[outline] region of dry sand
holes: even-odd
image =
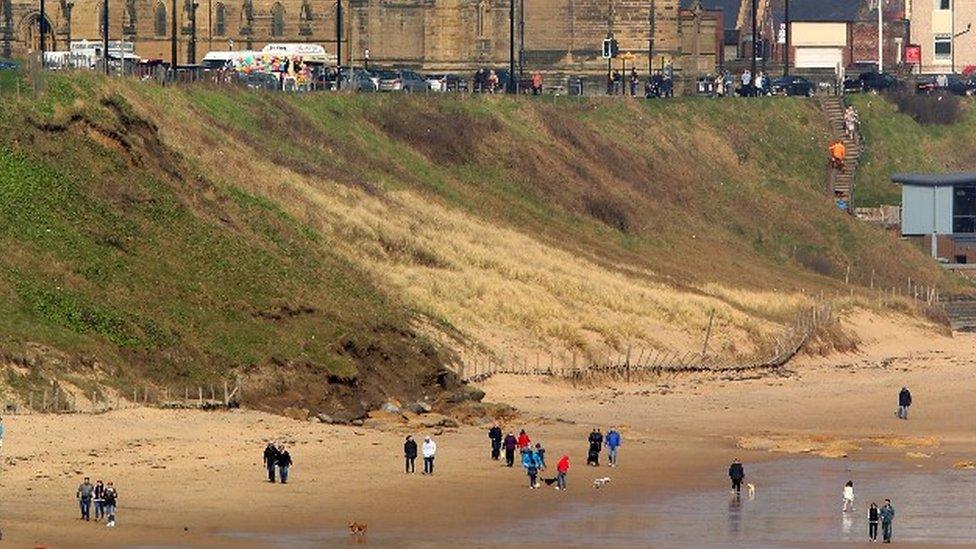
[[[0,527],[9,546],[83,547],[166,543],[189,546],[261,546],[262,542],[221,535],[230,532],[291,532],[332,529],[341,531],[350,520],[367,522],[373,535],[417,531],[472,532],[519,517],[557,513],[575,503],[625,501],[654,490],[671,491],[724,484],[726,463],[736,454],[748,462],[800,453],[868,460],[881,459],[944,468],[976,459],[976,374],[973,335],[940,336],[929,327],[860,313],[847,322],[863,340],[858,354],[799,359],[785,371],[740,380],[720,376],[668,377],[634,383],[575,388],[566,383],[521,377],[498,377],[484,384],[489,400],[514,404],[524,415],[511,429],[523,425],[546,445],[550,462],[567,452],[573,460],[568,493],[526,491],[524,474],[488,461],[485,429],[472,427],[449,429],[438,437],[437,474],[432,478],[401,474],[401,433],[301,422],[252,411],[208,412],[132,409],[91,416],[7,416],[0,479]],[[81,522],[72,496],[83,475],[115,482],[120,492],[119,526],[113,530]],[[625,439],[618,470],[585,468],[585,436],[593,424],[621,426]],[[286,441],[296,462],[288,486],[265,483],[260,454],[267,439]],[[911,387],[915,400],[908,423],[894,418],[897,391],[904,385]],[[587,486],[594,477],[612,475],[612,489],[596,491]]]

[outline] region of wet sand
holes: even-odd
[[[892,497],[898,510],[895,540],[919,539],[924,544],[951,543],[959,521],[971,521],[971,514],[954,515],[953,501],[972,510],[972,471],[953,470],[955,462],[976,459],[976,373],[972,335],[944,338],[927,329],[868,317],[855,319],[865,344],[857,355],[801,360],[782,375],[733,380],[716,377],[677,377],[583,388],[524,378],[496,378],[485,384],[490,400],[514,403],[524,414],[518,423],[546,445],[550,463],[566,451],[573,460],[569,491],[527,490],[524,473],[487,461],[488,443],[484,428],[447,429],[438,439],[437,474],[432,478],[402,475],[401,433],[307,423],[251,411],[213,413],[135,409],[94,416],[8,416],[0,484],[0,528],[12,548],[42,544],[53,547],[178,546],[274,547],[355,543],[344,530],[349,521],[369,522],[370,544],[448,546],[462,539],[475,545],[573,544],[587,546],[611,536],[615,545],[682,545],[702,534],[705,545],[775,546],[831,543],[856,538],[865,527],[862,515],[854,517],[847,535],[839,511],[841,486],[853,472],[860,514],[868,498]],[[120,491],[119,528],[80,523],[72,495],[83,474],[116,481]],[[621,426],[625,441],[618,469],[585,467],[586,435],[593,424]],[[264,483],[260,455],[266,439],[286,440],[296,461],[289,486]],[[725,469],[734,456],[740,456],[758,487],[757,499],[730,510]],[[895,396],[907,384],[916,396],[909,422],[894,419]],[[588,487],[596,476],[612,476],[612,485],[600,491]],[[813,463],[810,475],[791,472],[796,463]],[[954,522],[941,526],[931,516],[938,513]]]

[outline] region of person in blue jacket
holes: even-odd
[[[611,428],[605,438],[605,443],[604,443],[608,450],[608,456],[610,467],[615,467],[617,463],[617,457],[618,449],[622,443],[622,439],[620,433],[615,428]]]
[[[538,474],[541,463],[538,455],[534,450],[527,448],[522,451],[522,464],[529,478],[529,487],[536,490],[539,486],[537,479]]]

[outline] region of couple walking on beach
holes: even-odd
[[[871,542],[877,542],[878,527],[880,522],[882,531],[883,543],[890,543],[892,537],[893,525],[893,520],[895,513],[894,509],[889,499],[885,499],[885,504],[879,509],[875,502],[871,503],[868,511],[869,533],[869,538]],[[854,494],[853,481],[849,481],[844,485],[842,512],[846,513],[855,511],[854,504]]]
[[[430,436],[426,436],[421,449],[423,454],[424,462],[423,475],[434,475],[434,461],[437,449],[437,444]],[[415,474],[415,463],[418,453],[418,445],[413,439],[411,435],[407,435],[404,443],[405,473],[410,474]]]
[[[622,443],[622,438],[619,432],[615,428],[611,428],[604,437],[599,428],[594,428],[588,438],[589,445],[587,461],[587,465],[594,466],[599,466],[599,460],[601,451],[604,446],[607,448],[607,454],[610,467],[616,467],[618,451]]]
[[[76,497],[79,503],[81,514],[80,520],[91,521],[91,509],[94,503],[96,521],[106,518],[106,527],[114,527],[116,519],[116,509],[118,494],[113,482],[108,482],[106,486],[102,480],[97,480],[94,486],[90,481],[90,477],[85,477],[76,492]]]
[[[276,469],[277,469],[281,484],[286,484],[288,479],[289,471],[293,463],[290,454],[282,443],[277,445],[272,441],[267,444],[263,454],[263,460],[267,470],[269,483],[276,483]]]

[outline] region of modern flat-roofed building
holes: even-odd
[[[891,181],[902,185],[902,235],[908,237],[921,237],[932,250],[932,255],[951,263],[976,263],[976,172],[948,174],[894,174]]]

